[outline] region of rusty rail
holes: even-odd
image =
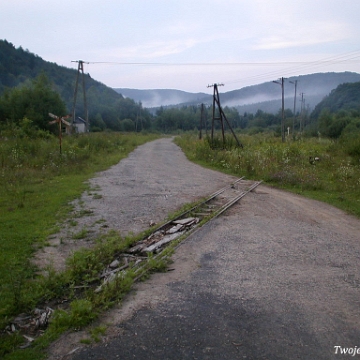
[[[133,259],[130,263],[126,258],[125,265],[110,269],[109,267],[103,271],[101,278],[103,278],[103,284],[98,287],[96,291],[101,291],[103,285],[112,280],[127,269],[133,269],[136,276],[135,281],[142,277],[149,269],[149,260],[166,258],[168,255],[164,251],[171,242],[179,241],[176,247],[180,246],[186,238],[186,241],[192,234],[200,229],[203,224],[219,216],[236,203],[247,194],[252,191],[261,184],[261,181],[254,182],[238,195],[227,201],[225,196],[221,199],[217,199],[220,195],[224,194],[226,190],[237,191],[230,189],[235,189],[235,185],[244,179],[244,177],[238,179],[234,182],[215,192],[203,201],[157,228],[149,235],[136,243],[121,256]],[[217,201],[226,202],[219,205]]]

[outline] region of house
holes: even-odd
[[[86,121],[80,117],[78,117],[80,116],[76,117],[73,123],[73,125],[75,133],[85,133],[86,131]]]

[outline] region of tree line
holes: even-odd
[[[120,96],[114,101],[110,101],[100,104],[94,100],[99,96],[100,89],[91,86],[87,94],[90,109],[89,113],[90,131],[103,131],[107,130],[128,132],[155,131],[163,133],[173,133],[179,131],[200,130],[201,107],[192,105],[177,107],[159,107],[154,114],[132,99]],[[0,97],[0,125],[12,124],[17,126],[26,118],[27,124],[31,123],[34,128],[53,132],[57,132],[57,127],[49,124],[49,111],[60,116],[70,113],[69,107],[47,75],[43,73],[32,80],[28,80],[19,86],[5,89]],[[302,132],[306,135],[313,136],[321,135],[336,139],[344,133],[358,132],[360,124],[360,83],[341,85],[320,103],[311,114],[305,111],[294,115],[290,109],[285,109],[285,129],[294,129],[296,133]],[[259,110],[254,114],[245,113],[240,115],[236,108],[227,106],[223,109],[229,123],[233,129],[251,134],[271,131],[280,136],[281,110],[274,114],[269,113]],[[206,106],[203,115],[206,122],[202,124],[202,131],[210,130],[212,123],[212,106]],[[220,129],[220,122],[215,120],[215,129]]]
[[[24,49],[18,48],[5,40],[0,40],[0,127],[7,124],[18,125],[26,119],[25,123],[37,129],[55,132],[57,127],[49,125],[49,112],[62,116],[70,113],[72,109],[76,71],[46,61]],[[87,74],[85,79],[90,131],[156,131],[164,133],[171,133],[179,131],[200,130],[201,106],[160,107],[154,113],[133,100],[122,96],[112,89],[94,80]],[[294,115],[290,109],[285,109],[285,130],[294,128],[294,132],[312,136],[327,136],[335,139],[346,133],[356,133],[359,127],[360,109],[360,82],[341,84],[317,105],[311,114],[306,109]],[[223,110],[230,124],[233,129],[251,134],[267,131],[280,135],[281,110],[274,114],[259,110],[254,113],[246,113],[240,114],[236,108],[226,106]],[[203,130],[211,127],[212,107],[208,105],[205,109],[206,122],[203,126]],[[78,101],[75,109],[77,114],[85,118],[82,101]],[[78,100],[83,98],[81,86],[78,95]],[[220,122],[215,121],[215,128],[220,129]]]

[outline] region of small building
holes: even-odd
[[[86,131],[86,121],[80,117],[76,117],[73,123],[73,128],[74,126],[75,133],[85,133]]]

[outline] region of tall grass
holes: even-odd
[[[346,141],[335,142],[327,139],[317,138],[300,139],[296,141],[281,142],[279,138],[266,134],[252,136],[242,135],[241,140],[244,145],[244,149],[232,147],[225,149],[212,149],[207,139],[200,141],[193,135],[186,135],[176,138],[177,144],[182,147],[189,159],[210,167],[232,174],[253,179],[261,179],[272,185],[287,189],[314,198],[326,201],[360,217],[360,158],[353,149],[357,149],[360,138],[356,144],[352,143],[350,147]],[[314,157],[319,157],[319,161],[312,161]],[[348,150],[351,149],[355,155]]]
[[[69,280],[52,273],[52,282],[45,279],[39,281],[35,269],[30,260],[34,251],[45,244],[49,235],[57,230],[58,223],[68,216],[70,201],[80,196],[87,187],[86,180],[93,176],[95,172],[103,170],[118,162],[139,145],[156,138],[155,135],[108,133],[94,133],[63,138],[62,153],[59,153],[59,139],[43,132],[33,132],[29,134],[17,128],[8,128],[0,132],[0,294],[0,329],[4,328],[11,316],[33,309],[39,300],[55,296],[63,291],[63,285]],[[0,338],[0,357],[5,347]],[[7,342],[7,352],[13,346]]]

